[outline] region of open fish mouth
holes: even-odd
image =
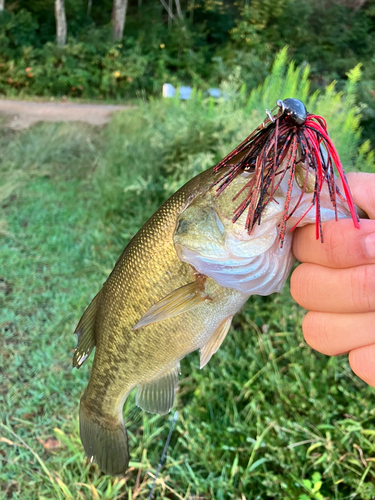
[[[293,187],[290,191],[290,204],[296,207],[287,219],[285,235],[280,246],[279,234],[284,215],[285,203],[289,188],[289,179],[284,175],[273,195],[263,209],[261,217],[250,233],[246,228],[247,214],[244,210],[239,217],[233,219],[233,214],[239,201],[246,199],[246,190],[256,174],[252,172],[245,175],[239,173],[217,197],[217,187],[213,186],[204,197],[196,200],[181,214],[174,235],[174,244],[178,256],[182,261],[190,264],[200,273],[210,277],[223,287],[232,288],[246,294],[268,295],[272,293],[281,291],[293,264],[294,259],[291,248],[293,234],[291,228],[315,222],[315,212],[310,210],[312,197],[311,191],[302,188],[294,177]],[[330,194],[327,185],[323,185],[320,194],[320,215],[321,221],[350,217],[350,212],[343,200],[338,198],[336,206],[332,207]]]

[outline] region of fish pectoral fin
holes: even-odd
[[[94,298],[83,314],[74,333],[78,336],[78,343],[73,356],[73,367],[79,368],[89,356],[96,344],[94,327],[96,315],[100,295],[100,291]]]
[[[133,328],[135,330],[153,323],[161,321],[188,311],[195,307],[205,300],[211,300],[208,296],[204,294],[203,290],[206,277],[201,274],[197,280],[189,284],[183,286],[175,290],[152,306]]]
[[[164,414],[168,413],[173,406],[178,384],[179,363],[170,370],[166,372],[160,377],[138,387],[138,390],[136,396],[136,404],[144,410],[151,413]]]
[[[201,348],[200,353],[200,370],[208,363],[211,358],[217,351],[220,347],[228,332],[230,327],[233,316],[229,316],[220,324],[211,336],[206,344]]]

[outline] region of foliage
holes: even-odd
[[[375,78],[375,61],[373,57],[375,46],[374,28],[375,10],[372,2],[355,3],[357,2],[310,0],[292,0],[260,1],[249,1],[243,10],[232,31],[232,39],[235,47],[245,51],[249,49],[261,59],[266,58],[267,53],[280,49],[285,45],[289,45],[289,52],[297,64],[310,64],[310,79],[315,90],[335,80],[339,81],[340,87],[344,87],[347,77],[347,72],[358,63],[362,63],[365,76],[356,100],[362,104],[363,116],[364,137],[374,139],[373,117],[375,113],[374,86]]]
[[[52,1],[48,0],[19,0],[14,3],[6,1],[9,11],[4,12],[0,19],[0,93],[11,96],[41,95],[46,96],[64,96],[103,99],[124,99],[160,95],[163,82],[194,85],[204,90],[211,86],[217,86],[239,67],[242,80],[249,91],[262,83],[269,72],[274,54],[285,45],[289,45],[289,55],[299,64],[309,64],[311,81],[314,89],[321,89],[335,79],[342,89],[347,79],[346,72],[361,62],[365,76],[357,94],[363,110],[364,138],[373,140],[375,105],[374,95],[375,69],[375,9],[371,1],[323,0],[249,0],[245,2],[212,0],[181,0],[182,18],[177,18],[169,25],[168,15],[159,0],[142,0],[129,4],[124,39],[120,44],[113,44],[110,25],[113,0],[94,1],[90,15],[87,15],[87,0],[66,0],[69,39],[67,46],[59,51],[55,46],[55,24]]]
[[[123,43],[115,44],[108,40],[108,30],[104,29],[100,31],[90,28],[77,39],[72,39],[64,48],[59,48],[51,41],[41,46],[17,44],[11,32],[14,21],[7,24],[7,32],[0,40],[1,55],[0,62],[0,92],[9,95],[24,95],[67,96],[91,98],[118,98],[142,96],[145,91],[150,94],[159,93],[163,82],[167,79],[171,72],[176,72],[170,81],[175,84],[189,75],[189,79],[194,78],[194,72],[198,72],[203,77],[208,76],[204,66],[204,59],[202,53],[191,51],[197,37],[184,27],[177,27],[169,32],[162,30],[154,35],[151,46],[145,51],[142,37],[125,39]],[[163,48],[171,46],[166,52]]]
[[[309,494],[303,494],[298,497],[298,500],[309,500],[313,499],[320,500],[324,500],[323,495],[319,492],[322,486],[321,473],[315,472],[312,476],[312,480],[306,479],[302,481],[303,486]]]
[[[343,95],[330,86],[323,93],[310,95],[308,88],[308,68],[286,67],[286,51],[279,53],[270,78],[247,99],[236,71],[222,88],[232,99],[215,102],[196,92],[191,102],[157,101],[117,115],[104,131],[77,124],[41,124],[27,131],[12,132],[0,129],[0,179],[6,193],[1,200],[0,250],[0,499],[147,499],[171,421],[170,416],[160,417],[135,410],[133,398],[127,403],[124,415],[130,434],[131,468],[124,477],[112,479],[100,473],[95,465],[86,463],[78,432],[78,400],[87,382],[92,359],[79,370],[71,370],[71,359],[75,341],[72,334],[80,314],[105,279],[125,244],[161,203],[190,177],[214,163],[264,119],[264,107],[277,96],[285,97],[292,89],[298,97],[305,98],[313,110],[325,109],[328,126],[347,170],[357,168],[358,118],[353,109],[359,69],[353,70]],[[224,344],[205,369],[200,372],[196,353],[184,360],[176,406],[179,416],[154,498],[250,498],[298,500],[347,497],[368,500],[374,497],[375,412],[372,402],[374,391],[353,375],[344,356],[329,358],[315,353],[303,341],[300,324],[304,313],[285,292],[267,297],[253,297],[236,318]],[[362,163],[368,159],[362,147]]]
[[[343,1],[328,2],[321,0],[291,0],[261,1],[253,0],[245,6],[232,32],[232,37],[238,46],[245,47],[252,47],[258,51],[274,50],[288,44],[291,49],[292,56],[299,64],[307,60],[311,65],[314,78],[325,81],[344,77],[346,72],[360,61],[371,61],[374,48],[374,18],[375,12],[370,2],[363,2],[361,9],[352,2],[347,4]]]
[[[263,85],[255,89],[248,98],[240,75],[235,71],[222,85],[223,97],[218,103],[196,90],[191,101],[181,103],[177,98],[164,101],[155,100],[150,104],[140,104],[137,110],[115,117],[111,124],[120,134],[115,134],[110,127],[106,140],[111,152],[108,160],[103,159],[98,169],[103,197],[106,190],[106,180],[109,179],[108,196],[114,205],[117,194],[122,199],[124,188],[129,185],[130,172],[123,158],[127,158],[142,180],[143,189],[149,192],[148,173],[150,164],[156,177],[167,178],[166,184],[171,194],[190,178],[220,160],[230,148],[234,147],[264,119],[264,110],[273,106],[278,99],[293,95],[305,102],[311,112],[323,115],[327,121],[330,134],[334,138],[344,165],[351,169],[366,168],[372,157],[367,145],[362,147],[360,156],[356,156],[360,138],[358,109],[354,105],[360,70],[358,66],[349,73],[348,82],[343,92],[337,92],[333,84],[328,86],[323,93],[309,93],[309,67],[287,66],[287,52],[285,48],[277,56],[271,73]],[[119,178],[116,189],[112,183],[114,177]]]

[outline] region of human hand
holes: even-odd
[[[323,223],[324,244],[315,239],[315,225],[311,224],[296,230],[293,240],[293,253],[302,264],[296,268],[291,277],[291,295],[303,307],[309,310],[303,321],[303,331],[306,342],[313,348],[327,355],[339,355],[349,352],[349,362],[353,371],[368,384],[375,387],[375,220],[361,220],[359,230],[354,228],[351,218]],[[352,173],[347,176],[355,204],[366,212],[371,219],[375,219],[375,174],[359,173]]]

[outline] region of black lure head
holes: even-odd
[[[294,98],[288,98],[284,100],[278,100],[277,104],[281,110],[282,115],[286,118],[284,119],[289,122],[293,125],[300,126],[305,124],[308,114],[307,110],[305,106],[302,101]]]
[[[286,194],[283,216],[280,226],[280,243],[282,247],[285,234],[287,221],[297,208],[307,187],[308,174],[312,172],[315,176],[315,184],[310,208],[316,207],[316,236],[322,238],[320,207],[320,193],[325,182],[327,184],[331,201],[337,216],[336,195],[347,202],[355,227],[359,227],[357,215],[346,178],[337,152],[328,135],[325,120],[320,116],[308,113],[305,106],[300,100],[292,98],[277,101],[277,105],[271,112],[266,111],[267,119],[259,126],[236,148],[215,166],[214,172],[223,167],[229,167],[218,181],[217,196],[221,193],[240,172],[251,169],[254,173],[247,185],[248,193],[244,200],[234,211],[233,222],[237,220],[247,208],[248,212],[245,228],[250,234],[256,223],[260,223],[262,211],[271,200],[286,175],[288,176],[288,190]],[[301,164],[306,174],[305,182],[301,187],[302,195],[289,213],[289,208],[297,164]],[[339,190],[335,183],[334,164],[342,180],[345,197]],[[272,112],[278,108],[278,112],[273,116]],[[239,192],[232,201],[239,197]]]

